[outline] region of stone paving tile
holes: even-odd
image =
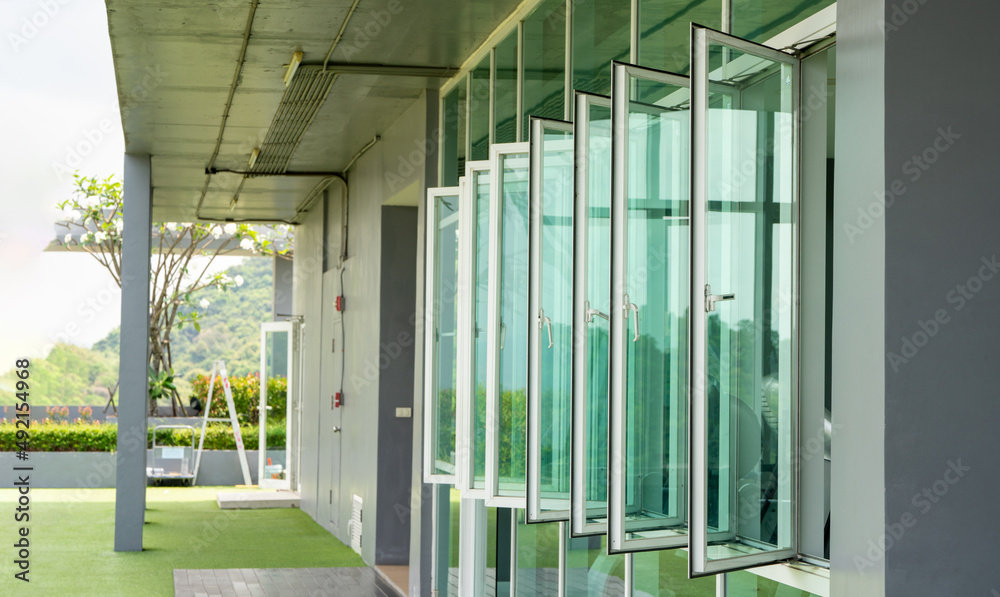
[[[250,569],[208,570],[174,570],[175,597],[294,597],[311,596],[322,597],[332,596],[359,597],[397,597],[396,591],[379,577],[375,571],[366,567],[351,567],[353,568]]]

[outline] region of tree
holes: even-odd
[[[243,285],[242,276],[231,277],[225,272],[208,273],[215,258],[240,248],[257,254],[285,256],[291,250],[291,226],[253,226],[243,223],[166,223],[154,224],[151,231],[154,243],[151,283],[150,312],[150,345],[149,365],[153,379],[159,379],[162,374],[173,376],[170,342],[171,331],[189,324],[200,331],[198,308],[208,304],[204,299],[196,303],[194,296],[198,291],[210,287],[225,291]],[[107,269],[116,283],[121,288],[121,254],[123,225],[122,185],[112,177],[102,179],[74,174],[76,189],[70,198],[58,204],[64,216],[57,224],[68,231],[58,241],[68,249],[86,252]],[[168,390],[175,415],[179,399],[176,390]],[[150,410],[155,413],[156,401],[151,399]]]

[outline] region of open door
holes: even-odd
[[[295,477],[297,454],[295,440],[297,429],[295,418],[297,412],[295,399],[297,388],[297,359],[299,323],[294,321],[279,322],[265,322],[261,324],[261,357],[259,383],[259,451],[258,484],[261,488],[284,489],[298,489]],[[269,400],[281,385],[285,386],[286,397],[284,411],[285,442],[283,447],[273,447],[268,445],[267,431],[269,416],[274,420],[278,418],[273,406],[269,406]]]
[[[692,111],[691,314],[692,325],[691,396],[690,573],[693,577],[752,567],[796,556],[796,500],[798,447],[793,427],[797,419],[797,284],[798,124],[799,66],[797,57],[696,25],[692,29]]]

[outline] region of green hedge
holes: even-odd
[[[117,438],[117,425],[94,423],[50,423],[32,424],[29,430],[29,451],[38,452],[112,452],[116,450]],[[208,450],[235,450],[236,446],[231,427],[224,423],[211,423],[206,430],[204,448]],[[184,446],[191,444],[191,431],[182,429],[165,429],[157,432],[157,445]],[[0,422],[0,452],[13,452],[18,450],[17,429],[13,422]],[[258,447],[259,431],[257,425],[240,425],[245,449],[255,451]],[[285,446],[285,430],[283,425],[268,426],[267,439],[269,448],[280,448]],[[151,446],[152,432],[151,428],[148,433],[147,446]],[[196,447],[200,431],[199,427],[195,432],[195,443]]]
[[[234,403],[240,423],[258,424],[258,409],[260,402],[259,377],[256,373],[245,376],[233,376],[229,378]],[[286,412],[287,378],[268,378],[268,421],[284,421]],[[217,418],[228,417],[228,409],[221,381],[217,376],[214,385],[210,415]],[[207,375],[196,375],[191,381],[195,396],[200,400],[203,405],[207,403],[208,385],[209,380]]]

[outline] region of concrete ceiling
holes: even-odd
[[[211,163],[218,170],[246,170],[251,151],[259,146],[283,96],[285,67],[295,51],[303,51],[305,63],[322,63],[351,6],[352,0],[259,0],[251,25],[248,44],[216,159],[212,162],[252,5],[251,0],[162,0],[155,2],[132,0],[106,0],[108,18],[127,152],[152,155],[154,219],[161,221],[193,221],[197,211],[203,219],[288,219],[323,177],[243,177],[238,174],[204,174]],[[520,3],[516,0],[361,0],[329,62],[457,68]],[[337,80],[292,157],[289,172],[340,172],[362,147],[392,124],[426,89],[439,87],[441,79],[368,75],[342,75]],[[233,211],[228,207],[242,180],[241,198]]]

